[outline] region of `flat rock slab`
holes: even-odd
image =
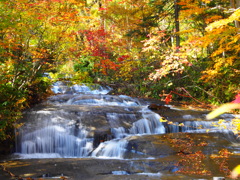
[[[142,173],[141,168],[143,163],[139,160],[134,160],[130,162],[125,160],[97,159],[30,159],[26,160],[19,160],[9,161],[5,163],[1,163],[6,167],[6,169],[16,176],[14,178],[21,178],[25,179],[29,177],[36,179],[60,179],[64,177],[70,180],[76,180],[83,179],[85,180],[104,179],[158,179],[161,174],[157,172],[149,175],[145,174],[140,174]],[[152,160],[144,161],[146,168],[149,166],[154,166],[155,169],[160,170],[164,168],[173,166],[173,161],[164,159],[160,161]],[[11,179],[8,173],[4,172],[2,176],[0,176],[2,180],[6,180]]]
[[[51,179],[82,180],[131,180],[155,180],[159,179],[164,180],[175,180],[198,179],[211,180],[215,177],[224,177],[224,175],[220,173],[208,176],[194,175],[187,175],[175,173],[173,172],[178,169],[174,165],[179,157],[175,156],[169,156],[168,158],[164,158],[152,160],[143,161],[139,160],[133,160],[129,161],[123,160],[95,159],[39,159],[17,160],[10,161],[0,164],[5,167],[7,171],[11,172],[13,176],[11,177],[6,171],[0,170],[0,180],[10,180],[14,179],[23,180],[44,180]],[[156,172],[148,173],[143,173],[142,169],[143,170],[150,168]],[[230,158],[230,161],[237,163],[238,158]]]

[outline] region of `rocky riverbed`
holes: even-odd
[[[226,114],[221,117],[226,120],[226,128],[219,128],[204,119],[208,111],[185,108],[174,106],[166,106],[161,101],[132,98],[124,95],[107,95],[107,89],[93,90],[85,86],[74,86],[70,88],[61,84],[54,87],[58,94],[51,97],[45,102],[26,111],[22,120],[23,126],[16,130],[16,152],[9,156],[0,156],[0,180],[20,179],[29,180],[51,179],[88,180],[107,179],[111,180],[120,179],[146,180],[159,179],[167,180],[178,179],[212,179],[216,177],[223,177],[227,179],[230,172],[240,161],[239,155],[240,151],[238,139],[228,128],[234,115]]]
[[[239,162],[239,154],[235,152],[237,148],[234,149],[229,142],[226,137],[221,134],[207,134],[188,134],[182,133],[184,134],[176,134],[156,135],[152,136],[146,135],[145,137],[139,136],[132,137],[128,140],[133,144],[138,144],[138,146],[135,150],[143,153],[139,153],[137,158],[132,159],[132,155],[136,153],[132,151],[132,147],[127,154],[125,159],[112,159],[90,158],[58,158],[36,159],[18,159],[12,156],[8,159],[2,160],[0,164],[2,167],[0,175],[0,180],[21,179],[67,179],[71,180],[86,179],[100,179],[106,179],[113,180],[118,179],[135,180],[160,179],[166,180],[177,179],[213,179],[213,177],[226,177],[221,168],[221,163],[227,162],[227,167],[230,169],[234,168]],[[194,144],[190,146],[186,145],[185,148],[190,148],[189,152],[171,144],[171,139],[178,139],[178,142],[186,142],[194,140]],[[222,157],[217,158],[219,155],[219,150],[226,149],[233,154],[226,158]],[[178,171],[181,169],[183,173],[184,168],[189,172],[201,170],[203,174],[185,174]],[[185,166],[178,163],[185,158],[192,166]],[[203,152],[205,156],[200,162],[196,152]],[[190,152],[194,157],[196,159],[191,159]],[[181,153],[187,153],[183,157]],[[209,172],[209,174],[205,173],[202,171]]]

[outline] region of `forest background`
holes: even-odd
[[[20,126],[17,121],[21,116],[23,110],[40,101],[49,95],[51,82],[63,79],[70,79],[76,83],[102,83],[118,87],[116,92],[139,97],[160,98],[171,94],[173,99],[183,101],[196,100],[204,103],[219,104],[231,101],[239,91],[240,67],[240,48],[239,44],[240,38],[240,0],[0,0],[0,7],[0,136],[0,140],[12,139],[14,133],[13,129]],[[46,73],[52,78],[45,77]]]

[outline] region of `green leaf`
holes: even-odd
[[[4,106],[6,106],[8,103],[8,101],[6,101],[1,104]]]

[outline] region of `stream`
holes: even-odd
[[[62,82],[58,82],[54,84],[52,89],[55,94],[42,103],[26,111],[22,120],[23,126],[16,130],[16,151],[10,158],[2,162],[13,174],[24,179],[30,178],[35,179],[72,179],[76,180],[81,179],[209,179],[226,177],[219,169],[217,162],[210,158],[212,154],[217,156],[220,150],[226,149],[233,154],[228,159],[230,169],[240,163],[239,158],[240,147],[237,137],[229,130],[232,126],[231,121],[235,116],[231,114],[224,114],[219,118],[225,120],[225,129],[214,125],[214,121],[205,121],[208,111],[204,110],[184,109],[180,107],[172,105],[163,105],[162,102],[155,100],[146,100],[134,98],[124,95],[110,95],[111,88],[97,85],[88,86],[84,85],[68,85]],[[177,171],[184,169],[184,164],[180,165],[178,163],[181,159],[180,152],[185,151],[180,149],[172,143],[172,139],[179,139],[179,144],[187,143],[186,139],[193,139],[195,144],[193,152],[200,151],[207,157],[199,164],[201,170],[211,171],[211,174],[198,174],[188,175]],[[149,110],[149,104],[158,104],[161,109],[155,110]],[[6,173],[1,179],[8,179]]]

